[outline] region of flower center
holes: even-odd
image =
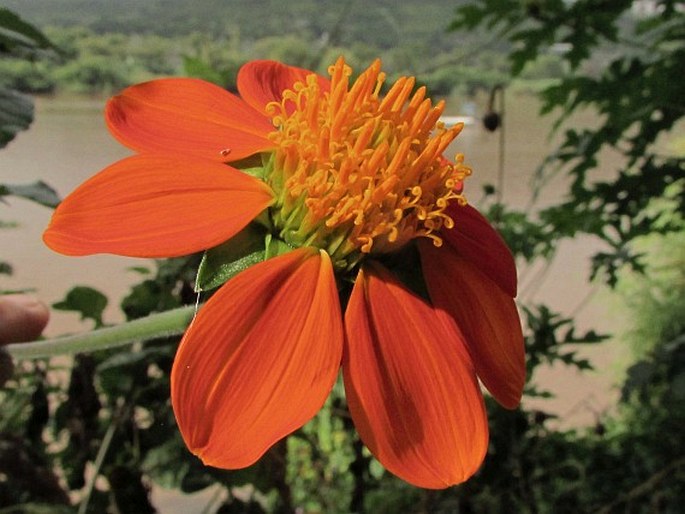
[[[351,70],[341,57],[329,70],[331,77],[330,91],[322,92],[316,77],[312,74],[283,93],[282,102],[274,102],[267,106],[276,130],[269,135],[277,147],[272,157],[269,181],[278,198],[272,212],[274,223],[285,241],[296,246],[311,245],[327,250],[337,268],[350,268],[366,254],[391,252],[400,248],[415,237],[430,237],[438,247],[443,242],[437,232],[443,227],[452,228],[455,222],[444,212],[450,201],[466,202],[461,193],[464,178],[471,172],[463,163],[463,156],[458,154],[455,163],[449,162],[441,155],[462,129],[462,124],[447,129],[438,120],[444,109],[444,101],[433,105],[422,86],[412,94],[416,80],[412,77],[401,77],[382,98],[379,93],[385,78],[378,59],[350,85]]]

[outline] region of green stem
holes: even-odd
[[[85,333],[34,342],[9,344],[3,348],[15,359],[29,359],[44,358],[58,355],[88,352],[112,348],[160,337],[165,337],[182,334],[190,323],[196,310],[196,306],[187,306],[159,313],[118,325],[104,328]]]
[[[85,496],[81,502],[77,514],[85,514],[87,511],[95,484],[97,479],[100,474],[101,468],[112,441],[114,435],[117,429],[118,422],[116,418],[111,420],[107,430],[100,445],[95,461],[93,465],[94,469],[87,485]]]

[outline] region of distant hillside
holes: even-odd
[[[361,43],[381,48],[422,46],[426,48],[444,49],[457,43],[457,35],[445,33],[455,8],[462,0],[325,0],[115,0],[4,0],[5,5],[38,26],[86,26],[98,32],[109,32],[155,34],[167,36],[182,35],[195,31],[216,35],[224,35],[238,31],[242,40],[250,40],[293,32],[315,38],[329,38],[332,44],[346,46]]]
[[[458,88],[469,93],[506,80],[508,67],[501,51],[499,38],[487,33],[455,33],[446,31],[457,6],[466,0],[39,0],[4,0],[4,5],[46,32],[68,58],[60,62],[43,62],[35,66],[8,61],[0,63],[0,85],[28,92],[68,91],[107,94],[131,83],[165,75],[192,74],[231,88],[239,65],[251,59],[272,58],[325,73],[327,64],[342,54],[358,70],[379,56],[390,76],[408,74],[417,76],[433,95],[445,97]]]

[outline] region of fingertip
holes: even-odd
[[[32,296],[24,294],[13,294],[11,295],[0,296],[0,344],[5,344],[30,341],[39,337],[49,320],[49,311],[46,305]]]

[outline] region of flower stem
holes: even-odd
[[[28,359],[45,358],[58,355],[88,352],[118,347],[155,338],[172,336],[182,334],[190,323],[196,311],[196,306],[187,306],[155,314],[118,325],[91,331],[86,333],[27,343],[17,343],[8,345],[3,348],[15,359]]]

